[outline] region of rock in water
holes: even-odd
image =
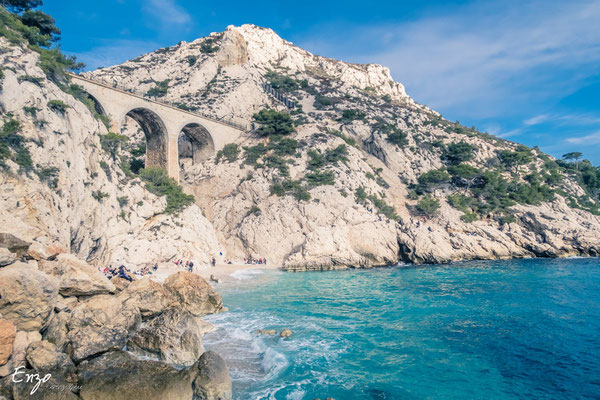
[[[168,277],[163,286],[174,295],[177,302],[177,306],[197,316],[201,316],[213,313],[217,313],[225,310],[223,305],[221,296],[216,292],[212,288],[203,278],[198,275],[185,271],[181,271]]]
[[[195,372],[188,369],[179,371],[163,363],[146,360],[137,360],[127,353],[120,351],[114,351],[102,355],[89,361],[85,361],[80,364],[78,370],[79,384],[81,385],[80,396],[82,400],[120,400],[129,399],[158,400],[189,400],[193,399],[192,382],[195,376]]]
[[[257,334],[266,335],[274,335],[277,333],[276,330],[272,329],[261,329],[256,331]]]
[[[180,366],[190,366],[195,363],[203,352],[202,339],[203,335],[215,329],[213,325],[204,321],[188,312],[172,308],[149,321],[129,340],[128,346],[131,351],[142,356],[158,356],[161,361]]]
[[[280,334],[281,337],[288,337],[292,335],[292,331],[288,329],[283,329]]]
[[[27,331],[38,331],[45,327],[51,315],[58,297],[58,280],[41,272],[22,262],[18,262],[0,269],[0,314],[15,324],[18,330]]]
[[[130,334],[138,328],[141,322],[141,316],[138,309],[132,305],[122,301],[116,297],[108,295],[97,295],[82,303],[72,311],[72,315],[68,323],[68,339],[72,342],[74,360],[79,361],[92,355],[112,350],[119,350],[123,348]]]
[[[11,321],[4,319],[0,319],[0,366],[6,363],[12,352],[16,331],[15,330],[15,325]]]
[[[197,365],[198,370],[198,374],[193,383],[194,387],[194,400],[230,400],[232,397],[232,386],[229,371],[223,359],[217,353],[210,351],[206,351],[200,358]]]

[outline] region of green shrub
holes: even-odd
[[[253,205],[249,210],[247,214],[247,216],[254,215],[259,215],[261,214],[261,210],[257,205]]]
[[[278,140],[273,140],[270,147],[273,149],[274,153],[280,156],[294,155],[296,152],[299,144],[297,140],[289,138],[282,138]]]
[[[507,215],[506,215],[499,218],[499,222],[503,225],[506,224],[515,223],[516,221],[516,219],[514,215],[509,215],[511,214]]]
[[[251,165],[255,165],[256,167],[258,159],[270,150],[264,144],[260,143],[256,145],[248,147],[244,147],[244,153],[245,159],[244,163]]]
[[[461,141],[457,143],[452,143],[448,145],[445,151],[444,156],[447,161],[452,164],[459,164],[459,163],[471,160],[476,147],[464,141]]]
[[[348,145],[358,148],[358,145],[355,139],[351,137],[345,135],[340,132],[340,131],[327,128],[325,129],[326,133],[333,135],[340,138],[345,141]]]
[[[304,178],[308,184],[312,187],[322,185],[335,185],[335,177],[334,172],[328,171],[326,172],[314,172],[306,174]]]
[[[144,168],[145,164],[145,163],[144,159],[135,158],[131,158],[129,161],[129,170],[133,173],[137,175],[142,168]]]
[[[467,214],[463,214],[460,218],[463,222],[470,223],[476,221],[478,218],[477,214],[473,213],[465,213]]]
[[[291,195],[298,201],[307,201],[311,198],[310,194],[306,188],[302,184],[301,180],[286,180],[276,183],[271,186],[271,194],[274,194],[278,196]]]
[[[54,189],[57,188],[58,182],[58,178],[59,169],[55,167],[46,167],[44,168],[39,168],[35,171],[39,178],[41,182],[46,182],[49,187]]]
[[[92,191],[92,197],[99,202],[102,202],[104,198],[109,197],[109,194],[101,191],[102,190]]]
[[[517,168],[522,165],[527,164],[533,161],[531,150],[525,146],[519,145],[515,151],[503,150],[497,151],[497,154],[502,164],[508,169]]]
[[[178,212],[194,203],[194,196],[190,195],[184,193],[181,186],[178,185],[176,181],[168,176],[167,171],[159,167],[150,167],[140,170],[140,177],[146,184],[146,188],[152,193],[159,196],[166,196],[167,204],[164,212],[169,214]]]
[[[291,92],[297,90],[300,86],[298,82],[294,79],[288,76],[279,74],[273,71],[269,71],[264,75],[269,81],[269,83],[274,89],[285,92]]]
[[[187,61],[190,67],[191,67],[196,63],[197,59],[197,57],[193,55],[191,55],[186,57],[186,61]]]
[[[129,139],[127,136],[111,132],[100,136],[101,147],[112,156],[113,161],[116,161],[117,155],[122,144],[128,141]]]
[[[253,115],[253,120],[260,124],[260,127],[256,131],[260,136],[282,135],[286,135],[295,131],[290,113],[280,112],[270,109],[264,109]]]
[[[437,214],[438,209],[440,208],[440,204],[439,200],[433,198],[431,195],[427,194],[422,197],[416,205],[417,210],[426,215],[431,217]]]
[[[477,200],[463,194],[454,194],[447,197],[448,203],[453,207],[465,213],[470,213],[472,209],[476,208]]]
[[[403,132],[403,131],[396,127],[394,127],[392,131],[393,132],[388,133],[386,137],[386,140],[391,143],[394,144],[400,148],[401,148],[405,147],[408,143],[407,134]]]
[[[32,169],[33,169],[33,163],[30,152],[29,151],[26,147],[22,146],[16,151],[15,161],[23,170],[28,171]]]
[[[219,46],[215,46],[216,40],[217,39],[211,38],[207,38],[200,46],[200,51],[205,54],[211,54],[216,52],[219,50]]]
[[[121,208],[125,207],[128,203],[129,200],[127,196],[120,196],[122,197],[117,197],[117,199],[118,203]]]
[[[151,97],[163,97],[167,94],[168,90],[169,79],[164,80],[159,82],[156,82],[156,86],[150,89],[146,94],[146,96]]]
[[[219,163],[222,157],[223,158],[224,157],[227,161],[227,162],[231,163],[237,160],[240,151],[238,145],[233,143],[230,143],[225,145],[223,149],[218,151],[216,157],[216,163]]]
[[[55,99],[53,100],[48,101],[47,105],[51,110],[59,113],[64,114],[69,106],[60,100]]]
[[[366,116],[364,113],[358,110],[354,109],[348,109],[343,111],[342,116],[341,118],[342,122],[350,122],[356,120],[364,120]]]
[[[22,75],[24,76],[20,76],[17,78],[18,82],[29,82],[41,87],[42,85],[43,87],[42,81],[43,83],[43,78],[29,75]]]
[[[264,166],[278,170],[281,175],[285,176],[289,175],[289,168],[286,160],[279,156],[275,154],[270,154],[264,157]]]
[[[40,109],[36,107],[27,106],[23,106],[23,109],[24,113],[28,114],[34,117],[38,116],[37,115],[37,112],[41,110]]]

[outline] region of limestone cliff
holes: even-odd
[[[385,66],[351,64],[314,55],[278,37],[272,30],[246,24],[187,43],[155,51],[119,65],[87,73],[88,78],[144,95],[150,94],[179,107],[219,118],[250,119],[265,108],[291,114],[295,131],[284,137],[261,135],[260,125],[206,161],[194,164],[183,152],[185,141],[180,143],[181,182],[197,202],[177,217],[160,214],[165,201],[145,191],[138,178],[131,178],[101,148],[98,136],[106,131],[85,106],[42,77],[33,54],[12,47],[2,54],[6,74],[0,99],[5,117],[9,112],[21,122],[35,165],[58,168],[57,181],[54,190],[33,174],[21,174],[13,163],[2,177],[2,222],[27,240],[57,241],[89,261],[124,261],[137,264],[168,260],[178,254],[205,261],[222,248],[228,258],[267,257],[269,263],[292,269],[316,269],[393,264],[399,261],[436,262],[465,259],[540,256],[596,255],[600,254],[600,219],[596,214],[597,206],[575,171],[540,152],[446,121],[437,113],[411,99]],[[266,83],[296,105],[291,110],[262,88]],[[46,107],[49,99],[59,99],[69,106],[63,115]],[[134,162],[133,146],[121,149],[122,162]],[[41,76],[42,86],[18,78],[23,75]],[[40,108],[36,118],[23,112],[23,106]],[[128,120],[126,135],[137,137]],[[108,193],[108,197],[95,200],[93,193]],[[124,208],[118,205],[121,197],[129,198]]]

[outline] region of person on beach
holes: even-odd
[[[213,257],[211,261],[211,264],[214,268],[216,265],[216,261],[214,257]]]

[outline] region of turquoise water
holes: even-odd
[[[209,318],[219,329],[205,337],[205,347],[218,351],[225,357],[231,371],[236,399],[308,399],[332,397],[337,400],[358,399],[600,399],[600,259],[531,260],[468,262],[441,266],[384,268],[369,270],[293,273],[251,271],[237,274],[237,278],[248,278],[219,288],[230,311]],[[289,338],[257,336],[252,332],[261,328],[290,329],[295,333]]]

